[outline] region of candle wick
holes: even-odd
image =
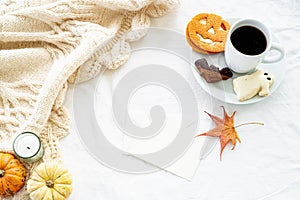
[[[28,151],[30,148],[31,147],[27,147]]]

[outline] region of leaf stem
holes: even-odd
[[[241,127],[241,126],[253,124],[260,125],[264,125],[264,123],[258,122],[248,122],[246,123],[245,123],[235,126],[235,128]]]

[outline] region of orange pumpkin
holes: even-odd
[[[0,152],[0,196],[1,198],[13,195],[17,192],[24,186],[26,178],[26,170],[25,168],[19,160],[13,155],[9,153],[6,153]]]

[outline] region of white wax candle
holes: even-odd
[[[25,132],[20,134],[15,138],[13,145],[13,149],[16,155],[22,159],[23,159],[30,162],[34,162],[40,159],[43,155],[43,150],[41,142],[38,136],[33,133],[29,132]]]

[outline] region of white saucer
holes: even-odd
[[[232,79],[245,74],[238,74],[234,73],[233,78],[215,83],[207,83],[204,78],[201,77],[195,65],[192,69],[195,78],[201,87],[208,93],[215,98],[227,103],[236,104],[249,104],[257,102],[264,100],[268,97],[264,97],[256,96],[248,100],[242,102],[238,100],[233,88]],[[270,92],[269,96],[274,92],[277,90],[284,77],[286,69],[285,65],[286,61],[284,56],[284,58],[278,62],[265,64],[266,63],[261,63],[258,67],[274,75],[275,79],[273,84],[270,88]],[[210,66],[212,64],[220,68],[226,67],[226,61],[225,63],[224,53],[220,53],[211,55],[207,55],[194,52],[192,57],[196,60],[202,58],[206,58]],[[267,56],[273,56],[279,52],[271,51],[267,53]],[[280,43],[278,39],[273,34],[273,42]],[[228,21],[232,24],[236,19],[232,19]]]

